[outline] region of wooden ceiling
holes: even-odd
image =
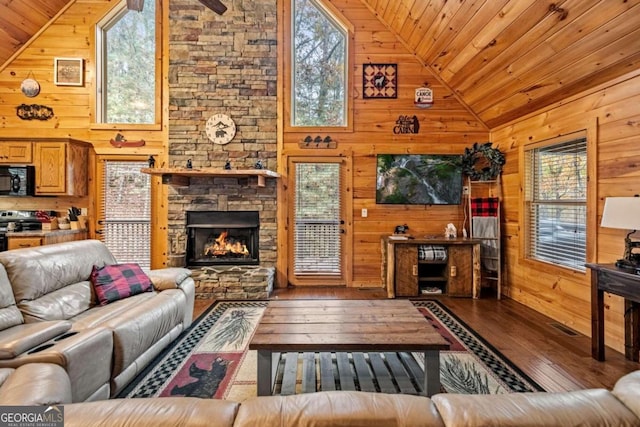
[[[5,0],[0,3],[0,53],[0,65],[4,64],[50,21],[71,2],[76,0]]]
[[[402,42],[427,67],[433,70],[438,78],[456,92],[459,97],[488,127],[492,128],[634,70],[640,69],[640,0],[474,0],[361,0]],[[0,2],[0,64],[4,64],[48,22],[75,0],[12,0]]]
[[[433,70],[440,80],[456,92],[461,99],[490,129],[634,70],[640,68],[640,0],[558,0],[554,1],[532,0],[360,0],[366,4],[424,65]]]

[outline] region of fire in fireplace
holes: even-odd
[[[248,265],[259,264],[259,213],[255,211],[187,211],[187,266],[220,265]]]

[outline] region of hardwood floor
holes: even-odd
[[[640,368],[640,364],[625,359],[624,355],[609,348],[606,349],[606,361],[599,362],[591,358],[591,341],[589,337],[576,333],[572,334],[553,326],[553,320],[515,301],[505,298],[499,301],[491,297],[484,297],[480,299],[438,297],[449,309],[547,391],[563,391],[587,388],[612,388],[619,377]],[[331,287],[298,287],[274,290],[270,299],[385,299],[387,294],[380,289],[350,289]],[[196,300],[194,318],[204,311],[213,300]]]

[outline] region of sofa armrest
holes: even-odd
[[[101,387],[110,382],[113,347],[113,333],[108,329],[102,327],[78,332],[72,332],[58,337],[12,359],[0,360],[0,367],[10,367],[15,368],[32,363],[52,363],[63,367],[68,374],[72,387],[72,401],[77,402],[86,400]]]
[[[446,426],[467,426],[471,427],[490,426],[514,427],[527,425],[532,426],[599,426],[638,426],[638,418],[611,393],[604,389],[589,389],[566,392],[548,393],[519,393],[488,395],[436,394],[432,399]]]
[[[166,268],[147,271],[147,273],[153,284],[154,289],[161,291],[168,289],[174,289],[179,288],[184,281],[192,275],[191,270],[184,268],[177,267],[173,268]]]
[[[637,370],[620,378],[616,383],[611,393],[614,395],[625,405],[640,419],[640,370]]]
[[[7,329],[0,331],[0,360],[12,359],[50,340],[67,332],[72,326],[71,322],[67,321],[46,321],[40,322],[17,325]]]
[[[69,378],[64,369],[58,365],[52,364],[48,364],[34,363],[21,366],[14,370],[0,388],[0,405],[55,405],[67,403],[71,403],[71,386]]]

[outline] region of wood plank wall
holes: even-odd
[[[503,176],[503,222],[506,271],[506,295],[573,328],[586,335],[591,336],[590,295],[590,275],[557,268],[523,259],[521,249],[520,202],[520,177],[524,167],[519,164],[518,153],[522,145],[594,126],[598,137],[594,149],[587,154],[598,161],[589,178],[596,181],[593,204],[588,207],[588,216],[592,213],[596,221],[587,227],[588,243],[593,262],[613,262],[622,256],[626,231],[599,227],[605,198],[611,196],[631,196],[640,193],[640,148],[638,141],[640,114],[640,73],[636,71],[599,88],[582,94],[550,108],[491,131],[491,141],[508,154]],[[605,306],[606,344],[624,353],[623,302],[621,298],[606,294]]]
[[[348,238],[347,250],[353,267],[350,276],[346,278],[348,287],[376,287],[381,285],[380,258],[380,236],[391,234],[397,224],[409,224],[411,233],[421,237],[427,234],[443,235],[446,223],[452,222],[461,230],[463,219],[463,206],[435,206],[375,205],[376,154],[462,154],[466,147],[477,141],[488,141],[489,131],[456,98],[451,91],[441,85],[438,81],[377,19],[361,2],[342,0],[330,0],[330,4],[354,27],[352,87],[354,116],[353,132],[335,133],[324,131],[321,135],[329,135],[339,143],[337,149],[299,149],[298,145],[309,133],[284,130],[280,164],[286,165],[288,156],[346,156],[352,165],[351,186],[345,196],[351,198],[351,209],[347,214],[353,233]],[[398,79],[399,89],[397,99],[362,99],[362,65],[369,63],[398,63]],[[400,115],[419,116],[420,130],[418,134],[393,135],[393,126]],[[426,84],[434,90],[435,105],[426,111],[413,106],[414,90]],[[286,269],[286,259],[281,259],[287,246],[279,245],[280,270]],[[284,188],[291,188],[286,169],[281,169],[284,175],[281,181]],[[279,229],[279,242],[286,242],[286,227]],[[369,210],[366,218],[361,217],[362,208]],[[279,0],[281,14],[283,5],[289,0]],[[282,66],[278,75],[283,78]],[[285,45],[282,49],[289,54]]]
[[[156,165],[166,164],[167,118],[168,99],[162,98],[162,125],[120,128],[94,125],[93,93],[95,81],[94,26],[117,2],[106,0],[77,0],[55,20],[49,23],[34,39],[30,41],[14,59],[0,70],[0,137],[67,137],[92,142],[96,155],[140,155],[146,158],[151,154],[156,155]],[[91,191],[89,197],[58,197],[0,198],[0,209],[41,209],[65,212],[69,206],[88,207],[91,219],[95,219],[95,207],[91,205],[95,200],[95,159],[92,155],[90,169]],[[67,86],[56,86],[54,82],[54,61],[56,57],[84,58],[84,85],[79,87]],[[166,189],[154,179],[155,197],[154,196],[155,212],[165,213],[160,222],[154,221],[154,248],[159,248],[154,254],[153,265],[160,266],[165,263],[166,245],[166,206],[161,203],[166,197]],[[16,107],[22,103],[45,105],[53,108],[54,117],[46,121],[23,121],[16,116]],[[109,141],[119,132],[132,142],[144,138],[146,146],[134,148],[114,148]],[[39,82],[41,89],[37,97],[29,98],[21,93],[20,84],[27,77],[35,78]],[[157,0],[162,8],[164,16],[168,16],[167,1]],[[168,39],[165,32],[162,47],[163,52],[168,53]],[[168,93],[166,78],[158,83],[164,85],[162,93]],[[162,64],[166,73],[167,66],[166,62]],[[163,54],[162,58],[168,58],[168,54]]]

